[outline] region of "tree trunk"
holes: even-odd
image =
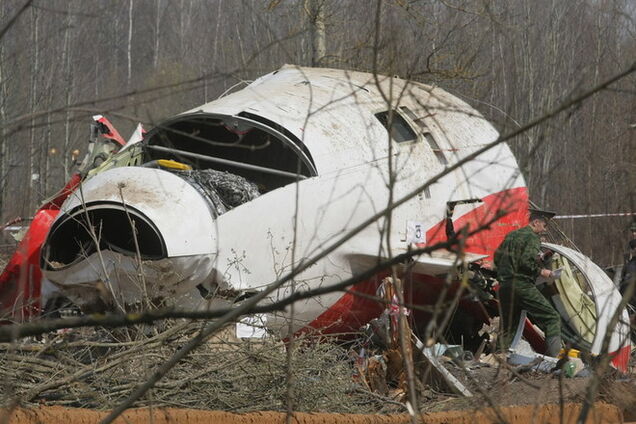
[[[45,196],[49,196],[49,181],[50,167],[51,145],[51,115],[47,114],[46,118],[45,129],[45,143],[44,162],[44,166],[41,172],[42,184],[42,189]],[[51,105],[52,101],[51,96],[49,96],[48,104]]]
[[[127,53],[127,87],[130,88],[131,86],[131,60],[132,38],[133,11],[133,6],[134,0],[129,0],[128,21],[128,30]]]
[[[160,11],[161,6],[162,2],[161,0],[156,0],[156,14],[155,18],[154,39],[153,65],[153,69],[157,69],[158,63],[159,52],[160,44],[160,31],[159,27],[161,18]]]
[[[4,67],[4,49],[1,43],[0,45],[0,217],[4,218],[4,208],[6,193],[6,181],[8,173],[8,152],[6,146],[5,139],[6,129],[5,125],[6,119],[6,110],[7,94]]]
[[[311,63],[312,66],[320,66],[326,55],[326,0],[306,0],[305,5],[305,9],[309,16],[310,29],[309,27],[312,50]]]
[[[64,139],[62,152],[63,158],[64,178],[66,182],[71,175],[69,174],[71,165],[70,160],[70,110],[72,86],[72,70],[70,56],[71,58],[70,39],[71,35],[72,17],[71,4],[68,2],[67,18],[63,46],[62,58],[65,68],[65,88],[66,92],[65,99],[66,110],[65,114],[64,133]]]
[[[35,127],[36,123],[35,118],[31,118],[30,136],[28,154],[28,179],[29,183],[27,193],[27,198],[26,205],[28,214],[31,214],[35,202],[34,189],[36,182],[35,177],[36,173],[35,164],[36,151],[35,147],[36,141],[35,142],[36,131]],[[37,88],[37,80],[39,72],[38,31],[38,14],[36,8],[31,8],[32,22],[32,43],[34,47],[33,60],[33,68],[31,73],[30,102],[31,115],[35,113]]]

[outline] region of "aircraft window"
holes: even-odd
[[[230,172],[256,184],[262,194],[297,181],[297,172],[302,179],[316,175],[309,151],[298,139],[292,139],[290,144],[268,129],[278,131],[274,123],[267,124],[255,119],[253,115],[228,117],[228,116],[203,113],[196,113],[187,115],[182,115],[155,128],[146,137],[147,161],[162,159],[170,159],[190,165],[195,170],[211,169]]]
[[[399,108],[414,122],[418,125],[422,134],[433,151],[439,162],[443,165],[447,165],[448,162],[442,150],[439,146],[435,139],[430,130],[424,121],[424,117],[419,117],[406,106],[403,106]]]
[[[392,138],[398,143],[416,141],[418,136],[400,114],[394,111],[391,117],[391,128],[390,133]],[[388,131],[389,129],[389,111],[376,113],[375,116]]]
[[[311,155],[309,151],[302,141],[291,132],[281,125],[277,124],[274,122],[258,115],[243,111],[238,114],[238,116],[244,117],[261,123],[277,131],[282,133],[295,143],[303,152],[307,157],[313,167],[315,168],[315,164]]]
[[[431,133],[429,132],[430,133],[425,133],[423,134],[429,145],[433,151],[439,162],[443,165],[447,165],[449,163],[448,162],[444,155],[442,151],[439,147]]]

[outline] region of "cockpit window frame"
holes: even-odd
[[[405,120],[417,129],[416,133],[417,133],[419,139],[425,140],[427,145],[432,151],[440,164],[445,167],[449,166],[449,161],[444,153],[444,149],[440,147],[440,144],[430,126],[425,121],[426,117],[424,116],[419,117],[407,106],[403,105],[399,107],[399,111]]]
[[[420,137],[418,131],[415,130],[413,126],[405,116],[396,109],[393,109],[392,120],[392,128],[399,128],[394,124],[398,123],[403,128],[410,132],[413,137],[411,138],[399,140],[394,136],[394,132],[389,129],[388,120],[390,110],[382,110],[374,113],[373,115],[382,126],[386,129],[389,134],[391,139],[399,145],[410,145],[418,142]]]
[[[199,118],[203,118],[213,120],[217,120],[231,126],[237,127],[242,124],[259,129],[266,133],[270,134],[293,151],[306,167],[309,172],[305,177],[314,177],[319,175],[310,152],[304,144],[296,138],[292,139],[290,135],[281,131],[272,124],[260,122],[262,120],[251,119],[240,114],[234,115],[206,112],[201,111],[186,114],[182,114],[163,122],[155,127],[146,134],[143,141],[147,144],[154,140],[161,131],[171,131],[171,126],[179,122]],[[158,145],[163,145],[160,143],[154,143]]]

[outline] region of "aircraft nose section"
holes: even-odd
[[[144,298],[178,298],[189,292],[196,293],[196,286],[211,279],[215,254],[214,212],[206,198],[183,178],[173,173],[159,169],[136,167],[123,167],[102,172],[84,183],[64,204],[48,235],[42,250],[41,265],[45,276],[80,305],[120,302],[126,304],[137,303]]]

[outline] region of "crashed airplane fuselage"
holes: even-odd
[[[497,137],[495,129],[469,106],[440,89],[383,76],[377,85],[372,75],[333,70],[286,67],[252,82],[247,88],[170,119],[149,132],[137,147],[142,159],[127,159],[137,165],[165,159],[193,166],[193,171],[141,166],[114,167],[94,174],[66,201],[46,240],[42,264],[46,278],[75,294],[77,303],[103,302],[113,305],[139,303],[145,298],[169,298],[188,305],[202,301],[201,292],[248,294],[259,290],[291,269],[293,261],[307,260],[342,235],[388,205],[391,193],[395,200],[418,187],[445,168]],[[410,242],[431,243],[446,240],[444,221],[448,202],[479,198],[482,202],[455,207],[455,227],[478,226],[505,209],[507,213],[496,225],[468,241],[466,250],[477,258],[489,255],[507,232],[524,225],[527,191],[510,149],[503,144],[441,179],[420,195],[393,211],[390,238],[392,252],[387,251],[383,223],[370,226],[297,278],[297,288],[336,283],[375,264],[379,258],[404,252]],[[255,184],[261,194],[231,208],[208,195],[197,174],[206,169],[229,172]],[[296,312],[297,329],[321,320],[320,325],[335,325],[320,319],[326,305],[342,305],[342,293],[333,293],[306,301]],[[456,265],[453,255],[443,253],[418,259],[417,273],[425,280],[446,273]],[[396,95],[390,107],[379,90]],[[351,316],[357,327],[367,319],[356,313]],[[389,153],[395,182],[390,194]],[[392,121],[391,138],[387,131],[388,119]],[[276,296],[285,296],[289,289],[284,287]],[[131,237],[131,224],[135,226],[136,237]],[[343,309],[337,314],[340,319],[348,313]]]
[[[85,310],[124,309],[132,305],[171,304],[181,307],[216,307],[243,300],[292,270],[295,264],[308,260],[394,201],[498,137],[497,131],[475,109],[441,89],[401,79],[347,71],[286,66],[255,81],[243,89],[175,117],[128,143],[121,151],[92,170],[61,207],[43,246],[41,266],[45,278]],[[527,224],[528,191],[509,146],[501,144],[452,171],[391,212],[391,219],[378,219],[293,279],[295,291],[335,284],[374,266],[381,259],[404,253],[411,245],[431,245],[448,239],[448,216],[456,229],[474,230],[495,219],[495,223],[465,240],[463,258],[445,250],[415,257],[404,277],[407,303],[434,304],[446,282],[445,275],[455,273],[458,263],[489,258],[508,232]],[[380,273],[345,292],[336,291],[297,302],[291,327],[287,312],[266,315],[266,325],[284,335],[309,327],[337,332],[355,330],[379,314],[384,307],[372,299],[384,274]],[[459,305],[485,322],[485,312],[466,297]],[[292,290],[291,282],[273,293],[269,302],[285,298]]]

